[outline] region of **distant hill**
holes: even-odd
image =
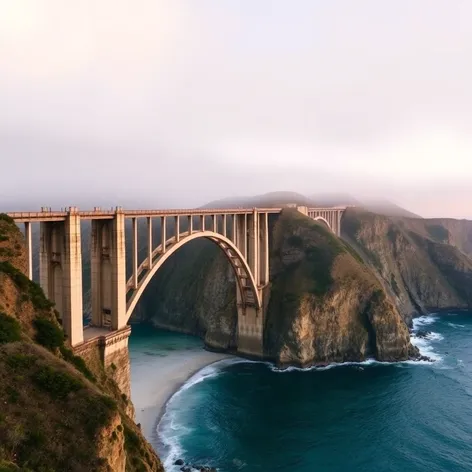
[[[353,206],[360,207],[372,212],[387,216],[417,218],[421,217],[387,200],[359,200],[351,195],[342,193],[322,194],[314,194],[309,197],[296,192],[284,191],[280,191],[254,196],[231,197],[213,201],[203,206],[203,208],[245,207],[247,208],[258,207],[276,207],[294,203],[299,205],[331,207],[336,206]]]

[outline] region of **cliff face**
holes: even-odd
[[[391,303],[371,271],[353,251],[321,224],[312,221],[295,211],[284,211],[276,224],[271,262],[272,272],[272,286],[269,305],[267,310],[264,343],[267,356],[283,364],[307,364],[364,360],[369,355],[380,360],[391,361],[406,359],[415,352],[409,342],[408,330],[395,306]]]
[[[14,224],[5,216],[0,214],[0,400],[2,407],[0,414],[0,470],[45,472],[53,470],[84,471],[164,471],[161,463],[134,423],[125,413],[129,402],[121,394],[117,386],[99,366],[90,369],[80,357],[75,356],[64,341],[64,335],[56,319],[51,302],[46,299],[41,289],[23,274],[26,264],[22,236]]]
[[[472,260],[469,256],[472,252],[472,222],[466,220],[391,218],[360,210],[348,209],[344,215],[342,227],[344,237],[363,257],[374,269],[383,285],[390,294],[404,316],[406,321],[410,322],[413,315],[451,308],[460,308],[469,309],[472,305]]]
[[[272,231],[271,280],[270,300],[265,319],[265,356],[279,363],[303,365],[315,362],[327,362],[364,359],[368,354],[384,360],[406,359],[412,353],[407,328],[397,311],[382,290],[382,286],[356,254],[323,227],[295,211],[285,210]],[[228,263],[217,247],[207,241],[197,241],[184,246],[156,275],[146,292],[140,307],[141,312],[159,326],[181,330],[201,336],[209,346],[224,349],[233,347],[236,339],[237,323],[234,279]]]

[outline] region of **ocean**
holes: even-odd
[[[229,359],[220,361],[204,368],[192,376],[168,401],[164,414],[148,438],[163,459],[168,472],[178,471],[181,467],[172,465],[178,457],[189,463],[215,467],[222,472],[351,472],[472,472],[472,314],[452,313],[444,315],[430,315],[415,319],[412,340],[424,355],[429,356],[434,362],[406,362],[391,364],[380,363],[372,360],[357,364],[341,364],[320,368],[279,370],[268,363]],[[202,341],[188,336],[151,329],[133,329],[130,345],[132,368],[133,395],[141,389],[149,389],[149,374],[144,382],[138,375],[144,363],[148,369],[166,361],[172,351],[177,356],[195,356],[202,350]]]

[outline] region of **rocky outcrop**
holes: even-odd
[[[454,308],[471,309],[472,303],[472,222],[466,220],[401,218],[383,216],[356,209],[348,209],[343,218],[343,238],[348,241],[374,270],[383,285],[408,323],[414,315]]]
[[[108,472],[113,471],[150,471],[163,472],[162,464],[135,424],[126,413],[129,408],[129,399],[124,397],[115,381],[107,375],[97,356],[97,362],[86,362],[72,353],[64,339],[64,333],[57,320],[52,305],[39,287],[24,275],[25,259],[22,237],[15,224],[5,215],[0,215],[0,401],[2,406],[0,414],[0,470],[33,470],[38,471],[55,470]]]
[[[371,356],[383,361],[404,360],[417,353],[410,344],[407,326],[371,271],[355,253],[324,226],[310,220],[297,212],[288,210],[283,212],[275,227],[272,260],[272,288],[266,319],[264,345],[267,356],[281,364],[295,364],[303,366],[307,364],[352,361],[361,361]]]

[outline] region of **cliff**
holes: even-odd
[[[414,348],[410,345],[408,329],[396,308],[384,292],[380,283],[358,255],[342,241],[334,236],[328,228],[307,218],[296,211],[284,210],[274,229],[271,263],[272,271],[272,285],[266,319],[264,344],[267,356],[282,364],[308,365],[306,364],[365,360],[369,355],[381,361],[394,361],[407,359],[416,353]]]
[[[24,275],[26,260],[22,237],[15,224],[6,215],[0,215],[0,400],[2,407],[0,414],[0,470],[11,471],[138,471],[164,471],[161,463],[137,427],[125,413],[130,401],[122,396],[116,384],[98,366],[91,370],[81,358],[74,355],[65,342],[63,332],[58,323],[51,302],[46,299],[41,289]]]
[[[265,319],[265,356],[280,364],[303,364],[361,360],[371,355],[382,360],[405,359],[416,352],[410,347],[407,327],[372,272],[352,250],[323,226],[292,210],[286,209],[276,221],[271,221],[271,281],[270,300]],[[144,295],[140,308],[141,312],[158,326],[181,330],[201,336],[209,347],[221,349],[233,348],[236,339],[237,319],[235,304],[235,283],[228,262],[216,246],[206,241],[196,241],[190,243],[173,256],[157,274]]]
[[[472,222],[465,220],[404,218],[382,216],[362,210],[350,208],[345,213],[342,226],[343,236],[375,271],[379,279],[394,301],[409,324],[413,315],[454,308],[471,309],[472,303]]]

